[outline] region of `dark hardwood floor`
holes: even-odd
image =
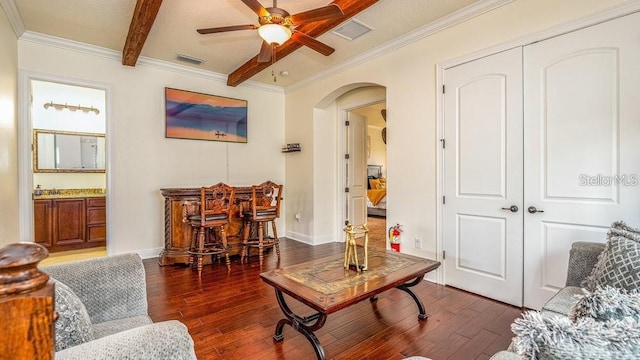
[[[434,359],[487,359],[494,353],[507,347],[512,336],[510,325],[521,313],[520,309],[456,289],[425,281],[413,288],[423,302],[430,317],[425,321],[418,321],[416,303],[404,292],[394,289],[381,294],[375,304],[365,301],[330,315],[324,327],[316,332],[328,359],[365,359],[369,360],[398,359],[418,355]],[[283,317],[276,300],[273,288],[262,282],[258,273],[277,267],[275,252],[266,254],[264,268],[260,270],[257,257],[252,257],[249,264],[240,264],[238,257],[233,259],[230,273],[223,262],[205,266],[200,277],[194,268],[179,265],[160,267],[155,259],[145,259],[150,317],[155,321],[177,319],[185,324],[193,338],[198,359],[252,359],[315,359],[315,354],[305,337],[285,325],[283,342],[274,343],[272,337],[277,321]],[[335,243],[313,246],[291,240],[281,239],[282,258],[279,266],[285,266],[343,252],[343,243]],[[291,299],[287,299],[295,313],[304,313],[304,306]]]

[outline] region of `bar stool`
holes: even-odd
[[[243,217],[244,223],[241,259],[242,263],[249,255],[249,249],[253,247],[259,249],[259,254],[260,268],[263,264],[264,254],[263,255],[264,248],[275,247],[277,253],[278,261],[280,260],[279,238],[278,238],[275,220],[279,218],[280,210],[280,203],[283,189],[283,185],[279,185],[270,181],[267,181],[259,185],[252,185],[252,194],[250,202],[250,208],[243,211]],[[252,226],[257,225],[256,233],[256,237],[250,237]],[[269,236],[269,226],[264,223],[271,223],[273,235]]]
[[[196,266],[199,272],[202,270],[204,256],[225,254],[228,271],[230,269],[229,248],[227,242],[225,227],[229,221],[229,212],[233,203],[235,192],[234,188],[223,183],[219,183],[210,187],[202,187],[199,205],[200,211],[196,214],[189,216],[187,221],[192,226],[193,232],[190,248],[188,252],[191,256],[190,263],[196,262]],[[210,241],[210,233],[212,229],[218,229],[218,241]]]

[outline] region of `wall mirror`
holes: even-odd
[[[76,172],[105,172],[105,138],[104,134],[72,132],[34,129],[33,136],[33,156],[34,172],[48,173],[65,172],[71,173]]]

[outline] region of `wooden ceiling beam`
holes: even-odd
[[[342,9],[344,16],[337,18],[314,22],[297,27],[296,30],[315,38],[323,34],[378,2],[378,0],[335,0],[330,4],[336,4]],[[272,63],[259,63],[257,60],[258,56],[256,56],[228,75],[227,86],[236,86],[249,79],[261,71],[269,67]],[[276,48],[276,61],[280,60],[293,52],[303,46],[303,45],[295,41],[288,41]]]
[[[135,9],[132,18],[129,30],[123,50],[122,65],[135,66],[152,26],[155,20],[162,2],[162,0],[137,0]]]

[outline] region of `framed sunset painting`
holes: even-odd
[[[181,90],[166,87],[165,91],[166,137],[171,138],[206,140],[230,142],[247,143],[247,100],[242,100]]]

